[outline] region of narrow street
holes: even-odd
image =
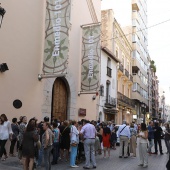
[[[96,157],[97,161],[97,170],[140,170],[144,168],[138,166],[139,163],[138,150],[137,148],[137,158],[134,159],[129,157],[128,159],[120,158],[119,157],[119,147],[117,147],[117,150],[111,150],[111,154],[110,158],[108,158],[104,159],[102,155],[99,155]],[[164,155],[153,155],[149,156],[149,159],[148,168],[145,168],[145,169],[152,170],[166,170],[165,166],[167,162],[168,156],[169,155],[165,153],[166,151],[165,144],[164,146],[164,141],[162,141]],[[1,170],[21,170],[22,168],[22,167],[19,163],[17,158],[11,158],[11,157],[7,159],[6,162],[1,162],[0,169]],[[59,170],[74,169],[69,167],[69,162],[59,162],[58,165],[52,166],[52,170],[58,169]],[[79,164],[79,168],[74,168],[77,170],[83,170],[83,163],[81,164]],[[37,168],[37,170],[42,169],[44,168]]]

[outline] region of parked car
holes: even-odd
[[[120,138],[118,136],[118,130],[121,125],[115,125],[116,129],[117,127],[117,133],[116,131],[117,136],[117,140],[116,145],[119,146],[120,144]]]

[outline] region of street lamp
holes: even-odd
[[[163,123],[165,123],[165,98],[164,93],[166,92],[163,91],[162,99],[161,103],[162,101],[162,106],[163,108],[162,107],[163,111]]]
[[[5,13],[6,13],[5,9],[0,6],[0,29],[1,27],[3,18]],[[1,2],[0,4],[1,6]]]

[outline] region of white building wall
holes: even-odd
[[[99,105],[99,112],[102,112],[102,114],[100,118],[100,121],[104,121],[104,115],[103,108],[106,102],[106,83],[108,79],[110,82],[110,86],[109,93],[110,97],[117,98],[117,63],[111,58],[110,57],[111,61],[111,67],[110,67],[112,70],[112,77],[108,77],[107,74],[107,61],[109,56],[105,53],[106,52],[101,51],[101,82],[100,84],[104,86],[104,96],[100,96]]]

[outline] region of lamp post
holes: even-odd
[[[5,9],[0,6],[0,29],[1,27],[3,18],[5,13],[6,13]],[[0,4],[1,6],[1,2]]]
[[[164,93],[166,92],[163,91],[162,99],[162,103],[163,115],[163,123],[165,123],[165,98]]]

